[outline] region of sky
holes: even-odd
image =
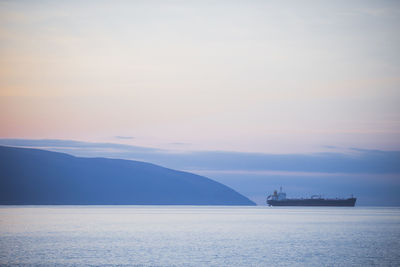
[[[303,157],[336,153],[346,157],[379,151],[395,156],[392,165],[383,168],[388,182],[381,182],[377,172],[371,172],[370,163],[362,162],[364,169],[355,173],[341,167],[328,167],[319,171],[321,177],[331,177],[330,168],[342,175],[335,180],[339,188],[351,176],[356,186],[360,173],[372,175],[366,196],[379,186],[394,190],[393,197],[400,192],[399,171],[393,166],[399,162],[400,134],[400,3],[396,1],[146,1],[0,1],[0,139],[49,140],[75,140],[83,142],[120,144],[177,154],[198,154],[212,158],[218,153],[237,154],[246,159],[246,153],[279,156],[295,155]],[[261,192],[254,190],[259,180],[268,181],[263,187],[270,187],[286,179],[307,179],[310,170],[262,167],[257,173],[247,165],[240,170],[233,168],[241,161],[227,161],[225,156],[218,163],[230,162],[216,169],[210,160],[197,171],[231,185],[243,193],[250,183],[255,185],[246,194],[261,200]],[[131,159],[144,160],[193,171],[200,166],[183,166],[152,155],[152,157],[119,155]],[[236,183],[238,171],[244,171],[253,178]],[[100,152],[93,148],[84,152],[85,156]],[[300,184],[316,186],[315,178]],[[108,150],[101,156],[116,156]],[[288,172],[277,176],[270,171]],[[325,188],[332,187],[327,181]]]
[[[223,150],[282,153],[323,151],[325,145],[390,150],[399,149],[400,115],[398,102],[400,98],[400,54],[397,49],[400,45],[400,4],[396,1],[286,1],[165,1],[0,1],[0,81],[1,125],[0,136],[4,138],[50,138],[92,141],[123,141],[114,136],[134,137],[122,140],[128,144],[180,149],[185,143],[188,149]]]

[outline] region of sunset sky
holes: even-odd
[[[140,160],[204,175],[228,185],[261,205],[265,205],[265,194],[281,185],[293,196],[304,196],[319,193],[334,197],[345,197],[353,193],[360,197],[360,205],[400,205],[400,1],[305,1],[214,1],[147,1],[0,1],[0,144],[40,148],[88,157],[107,157]]]
[[[0,1],[0,138],[46,138],[119,143],[183,150],[220,150],[274,153],[301,153],[326,151],[328,146],[343,150],[352,147],[367,149],[400,150],[400,33],[400,4],[396,1],[314,1],[306,6],[297,1],[288,2],[275,1]]]

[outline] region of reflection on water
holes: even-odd
[[[400,266],[400,208],[287,208],[253,207],[131,206],[0,206],[0,264],[65,265],[102,265],[179,266],[239,266],[296,265],[333,266],[364,265]]]

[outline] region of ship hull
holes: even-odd
[[[267,204],[270,206],[327,206],[348,207],[354,207],[356,202],[356,198],[350,198],[348,199],[296,199],[274,200],[267,200]]]

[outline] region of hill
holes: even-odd
[[[62,153],[53,152],[36,149],[20,148],[0,146],[0,204],[31,205],[123,205],[127,204],[134,205],[255,205],[255,203],[226,186],[205,177],[186,172],[178,171],[148,163],[136,161],[104,158],[81,158]]]

